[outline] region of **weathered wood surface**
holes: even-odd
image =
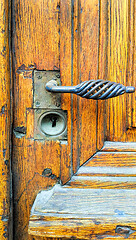
[[[129,24],[128,39],[129,37],[128,46],[128,64],[127,77],[129,84],[135,86],[136,70],[135,66],[136,62],[136,55],[135,51],[136,43],[136,33],[135,29],[136,25],[136,20],[135,16],[136,12],[136,8],[135,1],[133,0],[129,3],[129,14],[128,16]],[[136,94],[132,94],[134,95],[128,96],[127,103],[127,127],[131,129],[131,132],[136,129],[133,128],[136,127],[136,107],[135,98]],[[130,139],[129,141],[134,141]]]
[[[107,75],[108,79],[117,82],[127,85],[126,75],[127,69],[128,39],[128,0],[122,0],[120,1],[116,0],[114,1],[108,1],[108,33],[109,31],[108,38],[108,44],[107,48],[108,54],[108,73]],[[126,95],[121,97],[120,97],[107,101],[106,108],[107,124],[106,135],[108,140],[111,141],[119,141],[120,138],[123,134],[127,127],[126,124]]]
[[[127,176],[128,177],[124,176],[123,177],[117,176],[117,178],[115,173],[114,176],[109,176],[105,173],[106,176],[101,176],[104,175],[99,173],[99,176],[95,176],[92,174],[94,176],[76,176],[72,177],[71,181],[67,184],[71,186],[71,187],[84,188],[90,188],[94,189],[98,188],[105,189],[136,189],[136,177],[132,176],[133,177]]]
[[[34,114],[33,107],[33,86],[32,71],[36,68],[40,70],[43,69],[48,70],[59,69],[59,56],[60,58],[59,42],[60,38],[59,33],[60,26],[59,21],[59,1],[28,1],[23,1],[15,0],[13,6],[13,46],[14,52],[13,56],[14,72],[14,125],[13,148],[13,164],[12,162],[13,178],[14,204],[14,238],[19,240],[34,239],[30,236],[28,236],[28,225],[30,210],[38,191],[54,185],[60,176],[60,144],[56,142],[34,141],[34,123],[33,118]],[[22,138],[16,138],[17,132],[15,127],[22,127],[26,128],[27,126],[26,133]],[[47,177],[42,174],[45,168],[51,168],[53,174]]]
[[[107,55],[107,64],[108,62],[107,71],[107,77],[109,80],[121,83],[125,85],[130,85],[135,86],[135,63],[136,59],[135,52],[135,39],[136,35],[135,30],[135,1],[131,1],[131,3],[127,0],[122,0],[120,1],[116,0],[114,1],[108,1],[108,26],[107,30],[108,34]],[[107,124],[106,131],[106,139],[110,141],[123,141],[135,142],[135,128],[134,130],[135,122],[135,93],[127,96],[126,95],[119,97],[115,99],[108,100],[106,106],[106,119]]]
[[[86,166],[103,166],[120,167],[132,167],[136,166],[136,152],[99,152],[93,156],[90,161],[87,162]]]
[[[27,234],[27,228],[30,210],[35,197],[39,190],[52,186],[61,178],[62,183],[67,182],[71,177],[72,171],[76,172],[80,164],[84,163],[96,150],[96,107],[96,103],[74,99],[73,97],[67,94],[62,95],[62,109],[67,110],[68,114],[68,142],[48,141],[40,141],[34,140],[34,121],[33,98],[33,71],[35,68],[39,70],[60,70],[62,85],[70,85],[78,83],[80,74],[80,81],[91,78],[97,79],[98,75],[97,67],[98,63],[98,51],[99,19],[98,8],[99,10],[98,0],[86,4],[83,0],[81,4],[77,1],[74,2],[77,8],[74,12],[71,1],[51,1],[41,0],[37,2],[25,0],[15,0],[13,6],[13,55],[14,77],[14,124],[13,147],[13,165],[12,163],[13,175],[14,203],[14,234],[16,239],[24,239],[29,238]],[[48,178],[42,175],[44,168],[50,168],[55,179]],[[75,119],[81,120],[78,128],[73,124]],[[88,128],[86,121],[89,121],[90,127]],[[86,144],[88,137],[92,139]],[[76,103],[78,106],[76,115]],[[18,133],[23,129],[24,133]],[[76,61],[78,67],[74,66]],[[78,16],[76,19],[76,10]],[[77,76],[74,75],[77,70]],[[75,16],[74,20],[71,19]],[[80,45],[81,40],[82,48]]]
[[[124,239],[126,236],[129,239],[135,239],[136,235],[136,225],[135,220],[136,208],[135,204],[136,196],[136,190],[110,190],[112,189],[104,190],[100,189],[96,190],[90,189],[72,189],[65,187],[61,187],[56,185],[55,188],[49,191],[43,191],[39,193],[35,201],[31,214],[29,225],[29,233],[36,236],[57,237],[67,238],[88,239],[114,239]],[[131,231],[126,231],[117,232],[118,226],[124,226]]]
[[[99,1],[99,54],[98,58],[99,56],[98,62],[99,60],[98,69],[98,79],[107,79],[107,45],[108,43],[107,38],[108,36],[107,31],[108,17],[107,4],[108,4],[107,0],[102,0],[104,1]],[[105,135],[105,105],[106,101],[101,101],[101,100],[97,102],[97,130],[96,135],[97,133],[97,150],[100,150],[102,147],[104,143]]]
[[[98,52],[99,46],[98,42],[99,36],[99,0],[88,1],[82,0],[78,2],[80,3],[79,14],[80,17],[79,22],[79,38],[80,46],[78,59],[79,63],[79,80],[80,82],[91,79],[98,79]],[[96,151],[96,131],[97,121],[96,123],[97,117],[97,105],[95,100],[90,100],[86,99],[78,98],[79,104],[78,122],[78,126],[77,131],[79,132],[78,139],[78,148],[79,150],[78,157],[80,160],[80,166],[88,159],[90,155],[94,154]],[[91,139],[91,141],[88,140]]]
[[[72,42],[71,38],[72,20],[71,22],[72,14],[71,10],[72,6],[72,2],[69,0],[61,0],[60,3],[59,15],[60,21],[60,42],[57,44],[60,44],[60,69],[61,79],[62,85],[66,86],[67,85],[72,85],[72,73]],[[72,121],[73,115],[72,110],[73,108],[71,96],[67,94],[62,94],[61,101],[61,106],[63,110],[67,110],[68,118],[67,116],[68,137],[67,143],[61,144],[61,166],[60,170],[61,180],[63,184],[67,182],[71,177],[72,167],[72,145],[73,141],[72,136],[72,131],[73,119]]]
[[[69,182],[68,184],[70,187],[85,188],[102,188],[107,189],[105,188],[128,189],[136,189],[136,151],[135,153],[136,147],[136,143],[111,142],[105,142],[105,143],[102,149],[98,152],[86,163],[82,166],[72,178]]]
[[[101,1],[95,0],[91,1],[79,0],[72,1],[60,0],[55,0],[51,1],[43,0],[36,1],[32,0],[15,0],[13,4],[13,41],[14,97],[14,121],[13,152],[13,162],[12,166],[13,174],[14,206],[14,238],[18,240],[34,239],[27,233],[30,210],[37,193],[41,190],[52,187],[57,182],[61,179],[62,183],[66,183],[82,164],[88,160],[98,150],[103,147],[102,151],[94,156],[89,162],[89,167],[130,167],[126,173],[125,177],[134,175],[130,174],[131,168],[135,167],[135,145],[113,146],[103,145],[104,140],[117,141],[129,141],[136,142],[136,132],[134,126],[135,117],[134,110],[127,110],[134,107],[134,96],[128,97],[122,96],[116,99],[105,102],[98,102],[84,99],[68,94],[62,94],[62,109],[67,110],[68,116],[68,141],[61,142],[57,141],[42,141],[34,140],[34,120],[33,97],[33,70],[60,70],[62,85],[75,85],[85,80],[102,78],[123,83],[125,85],[134,85],[134,75],[135,67],[134,63],[136,54],[131,62],[131,54],[134,50],[134,42],[135,31],[133,34],[128,34],[132,28],[135,20],[129,14],[135,12],[135,8],[134,0],[129,4],[129,0]],[[46,177],[43,172],[45,168],[51,168],[52,174]],[[23,129],[22,134],[17,131]],[[103,174],[100,170],[97,175]],[[134,187],[135,181],[130,185]],[[118,176],[121,177],[121,170]],[[118,177],[119,184],[122,184]],[[108,173],[104,173],[108,178]],[[115,177],[118,171],[115,171]]]
[[[73,51],[73,85],[76,85],[86,80],[94,79],[98,79],[99,49],[99,11],[99,0],[87,1],[79,1],[77,0],[73,2],[73,26],[72,30],[73,44],[72,43]],[[92,155],[96,152],[97,144],[97,102],[92,100],[83,99],[76,96],[72,96],[73,119],[72,123],[73,127],[73,172],[75,173],[80,166]],[[102,125],[103,120],[101,116],[101,122],[98,128]],[[102,132],[101,136],[104,134],[102,126],[101,133]],[[88,141],[89,138],[92,141]],[[102,48],[101,52],[104,50]]]
[[[136,152],[136,142],[111,142],[105,141],[103,146],[101,150],[101,151],[108,152]]]
[[[5,0],[7,1],[0,0],[0,239],[4,240],[5,239],[11,239],[12,237],[12,233],[10,227],[11,223],[10,202],[10,138],[11,134],[10,121],[10,113],[11,115],[10,108],[10,69],[9,58],[10,38],[9,40],[10,35],[9,28],[10,14],[10,10],[9,1]]]

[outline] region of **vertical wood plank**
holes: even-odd
[[[73,3],[73,85],[78,85],[80,82],[79,75],[80,57],[80,36],[79,38],[80,32],[80,9],[79,11],[80,5],[79,7],[80,3],[79,0],[75,0]],[[73,94],[73,173],[75,173],[78,169],[80,165],[79,150],[79,141],[80,143],[79,134],[79,97]]]
[[[133,29],[132,32],[130,28],[130,30],[134,35],[133,39],[134,37],[134,39],[132,43],[134,43],[133,47],[134,55],[133,69],[134,69],[133,73],[133,77],[132,86],[135,86],[136,88],[136,80],[135,82],[136,76],[136,2],[134,1],[132,1],[132,4],[130,0],[131,6],[131,8],[133,8],[131,16],[134,16],[130,18],[132,19],[133,17],[133,22],[131,19],[131,21],[133,25]],[[136,127],[136,100],[135,102],[136,96],[136,92],[135,92],[132,97],[132,108],[131,106],[132,112],[132,127]]]
[[[14,81],[14,115],[13,160],[12,164],[13,174],[14,204],[14,238],[18,240],[32,239],[28,234],[28,227],[27,229],[31,209],[33,202],[39,190],[50,188],[57,182],[60,175],[60,152],[61,148],[59,142],[40,141],[38,142],[33,139],[34,119],[33,100],[33,79],[32,74],[34,69],[36,68],[40,70],[59,70],[59,62],[60,56],[59,52],[60,38],[60,23],[59,19],[60,7],[60,2],[57,0],[51,1],[42,0],[38,1],[30,0],[15,0],[13,6],[13,43]],[[26,128],[26,134],[23,136],[17,137],[17,132],[16,127],[22,127]],[[44,169],[49,167],[53,173],[49,176],[44,175]]]
[[[135,27],[134,29],[135,14],[134,16],[135,11],[134,9],[135,1],[130,1],[129,4],[129,9],[128,22],[129,26],[128,37],[128,61],[127,78],[127,83],[132,86],[136,85],[135,84],[133,79],[135,70],[134,65],[134,58],[135,54],[134,47],[134,43]],[[127,128],[131,128],[133,124],[132,125],[133,119],[133,111],[135,111],[133,104],[133,101],[135,97],[135,93],[131,94],[128,94],[127,99]]]
[[[36,171],[37,172],[42,175],[44,169],[48,168],[52,170],[52,178],[60,179],[60,157],[61,153],[60,144],[58,140],[54,145],[54,141],[47,141],[45,145],[45,141],[40,140],[42,141],[35,140],[34,146],[35,148],[35,152],[36,160],[35,164],[36,164],[35,168],[37,168]],[[50,158],[50,162],[49,160],[48,158]]]
[[[11,132],[10,127],[10,75],[9,50],[9,44],[10,38],[9,40],[10,32],[9,34],[10,8],[9,1],[5,0],[7,1],[0,0],[0,239],[11,239],[12,235],[10,231],[10,223],[11,219],[10,212],[10,136]]]
[[[98,69],[98,45],[99,23],[99,9],[98,0],[88,1],[81,0],[80,3],[80,65],[79,76],[81,82],[86,80],[93,79],[97,79]],[[80,165],[81,165],[95,153],[96,149],[96,113],[97,115],[96,101],[92,100],[82,99],[80,97],[79,102],[79,137],[80,141],[79,145],[79,149]]]
[[[29,109],[29,107],[26,111],[26,127],[27,131],[26,134],[26,138],[34,138],[34,109]]]
[[[104,1],[100,1],[99,12],[99,58],[98,75],[98,79],[102,79],[106,80],[107,78],[107,66],[106,68],[107,60],[107,0],[102,0]],[[104,112],[105,114],[105,101],[100,101],[102,100],[98,101],[97,110],[97,148],[99,151],[102,147],[104,142],[105,133],[104,124],[105,126],[105,121],[104,116],[105,118]]]
[[[107,75],[108,80],[118,82],[127,85],[126,77],[127,69],[127,65],[128,43],[128,0],[122,0],[120,1],[116,0],[115,0],[108,1],[108,49],[108,77]],[[118,141],[120,141],[121,137],[126,129],[126,95],[108,100],[106,105],[107,121],[107,130],[106,132],[107,140]]]
[[[72,66],[72,41],[71,36],[72,32],[72,26],[71,19],[72,9],[71,0],[60,0],[60,67],[61,79],[62,85],[67,86],[65,85],[71,86],[72,84],[71,79],[72,81]],[[68,115],[67,116],[68,139],[67,142],[65,140],[64,144],[61,144],[61,180],[63,184],[67,182],[70,178],[71,177],[72,155],[72,141],[73,143],[72,137],[72,133],[73,115],[72,111],[73,107],[72,100],[72,96],[69,94],[62,94],[61,97],[61,106],[63,110],[67,110]]]
[[[59,68],[59,27],[59,0],[41,0],[37,1],[31,0],[14,0],[13,10],[14,22],[13,21],[14,30],[14,56],[16,60],[15,69],[16,71],[22,64],[28,67],[34,64],[37,69],[51,70]]]
[[[50,142],[40,141],[37,143],[34,139],[32,135],[32,131],[34,128],[34,121],[28,122],[28,116],[29,114],[29,119],[33,119],[33,115],[34,111],[29,111],[26,117],[27,108],[31,109],[33,104],[33,90],[32,86],[33,82],[29,74],[29,78],[25,77],[27,70],[23,73],[17,74],[14,89],[15,96],[14,107],[14,133],[13,144],[14,142],[13,151],[13,159],[12,163],[13,175],[14,202],[14,235],[15,239],[28,239],[27,227],[29,219],[30,211],[35,197],[39,190],[44,189],[52,186],[57,182],[60,175],[60,144],[56,142]],[[16,135],[16,127],[21,127],[27,127],[28,131],[26,130],[27,134],[26,136],[32,138],[27,138],[24,136],[20,138]],[[52,170],[52,174],[49,178],[43,175],[44,168],[49,168]]]

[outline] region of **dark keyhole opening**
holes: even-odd
[[[57,117],[53,116],[52,118],[51,116],[52,127],[56,127]]]

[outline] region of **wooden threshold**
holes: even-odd
[[[131,144],[127,143],[126,144],[105,142],[104,146],[100,152],[98,152],[83,165],[65,186],[56,185],[55,187],[50,190],[42,191],[38,194],[33,206],[29,222],[29,234],[33,236],[49,237],[53,238],[84,239],[106,239],[110,240],[117,239],[136,239],[136,160],[135,143]]]
[[[136,203],[136,190],[124,189],[94,189],[72,188],[65,186],[56,185],[55,187],[50,190],[42,191],[38,194],[35,201],[32,209],[30,218],[29,223],[29,234],[36,236],[51,237],[59,238],[82,239],[115,239],[117,238],[122,239],[126,238],[131,239],[136,239]]]
[[[91,166],[87,166],[91,163],[89,162],[90,163],[83,165],[85,166],[80,167],[78,171],[67,184],[68,186],[76,188],[93,188],[116,189],[136,189],[136,168],[135,166],[129,167],[120,167],[102,166],[98,167],[98,166],[93,167]]]

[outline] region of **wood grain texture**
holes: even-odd
[[[136,157],[136,153],[134,152],[98,152],[97,154],[92,157],[90,161],[85,165],[88,166],[107,166],[120,167],[124,166],[129,167],[136,166],[136,160],[135,162]]]
[[[123,142],[135,142],[136,140],[136,128],[131,127],[129,128],[128,128],[126,132],[123,133],[121,140]]]
[[[49,188],[61,179],[63,183],[69,180],[71,176],[71,125],[71,100],[70,96],[62,96],[62,109],[67,110],[68,112],[68,141],[61,142],[57,141],[38,141],[34,140],[34,121],[33,98],[33,71],[35,68],[39,70],[43,69],[46,70],[60,70],[62,85],[71,84],[71,15],[71,2],[67,3],[58,1],[42,1],[38,2],[32,1],[23,1],[15,0],[13,7],[13,15],[14,19],[13,24],[13,44],[14,54],[13,58],[14,64],[14,113],[13,162],[12,166],[13,172],[14,206],[14,235],[15,239],[31,239],[31,236],[28,236],[27,229],[30,211],[33,202],[36,195],[39,190]],[[50,168],[53,173],[47,177],[44,176],[44,169]],[[22,127],[26,128],[26,133],[22,135],[16,130]]]
[[[14,29],[14,56],[16,60],[15,71],[23,64],[27,67],[34,64],[36,68],[39,69],[49,70],[59,68],[59,21],[58,17],[59,13],[59,0],[47,1],[43,0],[37,1],[32,0],[28,1],[28,0],[23,1],[21,0],[15,0],[13,7],[13,11],[14,23],[13,21]]]
[[[91,1],[83,1],[77,0],[73,2],[73,30],[72,35],[73,33],[73,85],[76,85],[86,80],[94,79],[98,79],[98,60],[99,38],[99,1],[95,0],[90,2]],[[73,172],[75,173],[78,169],[91,155],[95,153],[96,149],[96,145],[97,119],[97,106],[96,101],[88,100],[74,96],[72,97],[73,101]],[[100,129],[101,135],[104,128]],[[102,117],[104,116],[99,116],[103,122]],[[87,140],[89,137],[90,141]],[[102,121],[101,125],[102,126]]]
[[[104,144],[103,149],[102,147],[101,151],[114,152],[136,152],[136,142],[115,142],[105,141]]]
[[[136,87],[135,79],[136,77],[136,51],[135,53],[136,45],[136,5],[135,1],[132,1],[130,6],[130,16],[132,16],[133,16],[133,20],[132,21],[132,17],[131,17],[130,22],[131,27],[130,30],[130,35],[131,33],[130,40],[131,44],[130,49],[134,48],[133,49],[133,55],[131,56],[134,56],[133,65],[133,79],[131,84]],[[136,96],[136,92],[134,95],[133,93],[132,100],[132,106],[131,104],[132,112],[132,127],[136,127],[136,107],[135,103],[136,104],[135,100]],[[132,27],[133,29],[131,32]],[[133,36],[132,35],[133,32]],[[133,38],[133,41],[132,39]],[[130,53],[131,55],[131,52]]]
[[[108,51],[108,57],[107,61],[108,65],[108,79],[112,81],[119,82],[127,86],[135,86],[135,33],[135,1],[130,2],[126,0],[127,1],[118,1],[108,2],[108,43],[107,47]],[[134,94],[130,94],[114,99],[108,100],[106,106],[107,124],[106,139],[112,141],[135,142],[135,107],[135,92]]]
[[[17,74],[16,77],[14,92],[16,96],[14,103],[14,136],[13,140],[14,144],[13,149],[13,159],[12,163],[13,173],[14,200],[14,237],[17,239],[29,239],[27,229],[29,214],[32,204],[37,194],[40,189],[45,189],[55,184],[60,176],[60,144],[58,143],[39,141],[40,142],[35,141],[32,134],[34,127],[34,121],[31,121],[33,115],[33,111],[29,111],[29,115],[27,108],[32,108],[33,102],[33,95],[32,80],[29,73],[29,77],[25,77],[27,74],[27,70],[22,73]],[[22,126],[27,127],[27,135],[22,137],[18,138],[16,134],[17,134],[16,127],[20,127]],[[52,169],[52,175],[49,177],[45,177],[43,174],[43,169],[48,168]],[[50,156],[53,156],[51,161]],[[21,100],[25,99],[25,101]],[[31,73],[32,76],[32,70]]]
[[[72,31],[73,39],[73,85],[77,85],[80,83],[79,76],[80,57],[80,15],[81,17],[80,10],[80,2],[79,0],[75,0],[74,2],[73,0],[73,27]],[[74,93],[72,97],[73,105],[73,173],[75,173],[79,167],[80,165],[79,150],[80,146],[79,131],[79,99]]]
[[[44,237],[53,237],[55,236],[65,238],[90,239],[102,239],[108,237],[112,239],[124,239],[126,236],[129,239],[134,239],[136,235],[135,214],[135,202],[136,194],[135,190],[112,190],[100,189],[96,190],[90,189],[78,189],[63,187],[55,186],[55,188],[50,191],[42,191],[37,197],[32,210],[29,225],[29,232],[35,235]],[[123,232],[117,233],[117,226],[126,226],[132,230],[128,234]],[[126,200],[128,204],[126,206]]]
[[[135,1],[130,2],[126,0],[125,2],[123,1],[117,2],[119,1],[109,2],[108,6],[108,15],[111,17],[108,17],[108,33],[110,33],[108,39],[108,76],[108,80],[113,78],[115,82],[120,82],[128,86],[128,85],[135,86],[135,25],[135,12],[136,10]],[[107,128],[106,139],[112,141],[135,142],[136,137],[135,132],[135,93],[133,94],[129,94],[126,96],[120,97],[114,100],[107,101],[106,109],[107,115]]]
[[[125,0],[120,1],[117,0],[113,1],[108,1],[108,43],[107,47],[108,55],[108,71],[107,76],[108,80],[118,82],[127,85],[126,77],[127,69],[127,65],[128,43],[128,9],[129,5],[128,4],[128,0],[123,1]],[[126,107],[127,109],[126,102],[126,95],[113,99],[108,100],[106,106],[107,126],[106,135],[106,139],[112,141],[120,141],[121,137],[126,130]]]
[[[75,85],[85,80],[101,78],[107,78],[108,80],[120,82],[126,85],[130,80],[125,78],[129,68],[127,55],[132,46],[128,46],[128,39],[132,38],[128,35],[129,25],[129,14],[130,8],[128,0],[102,1],[95,0],[91,1],[77,0],[73,1],[57,0],[50,1],[44,0],[37,1],[31,0],[14,0],[13,9],[13,51],[14,73],[14,121],[13,152],[13,163],[12,167],[13,171],[14,207],[14,237],[18,240],[27,240],[38,239],[38,237],[33,237],[35,230],[28,237],[28,225],[30,210],[38,191],[50,188],[59,181],[65,184],[84,162],[90,159],[87,163],[86,167],[91,167],[89,175],[96,168],[95,175],[91,175],[88,182],[79,181],[78,188],[82,185],[90,187],[93,181],[93,188],[129,188],[135,188],[135,174],[131,173],[131,170],[135,170],[135,145],[136,139],[135,130],[130,125],[126,135],[127,122],[126,97],[122,96],[116,99],[107,101],[105,114],[105,103],[88,100],[62,93],[61,102],[62,109],[67,111],[68,135],[68,141],[40,141],[34,140],[33,78],[33,70],[60,70],[62,85]],[[102,151],[90,158],[99,149],[103,146],[105,127],[107,123],[107,127],[105,139],[113,141],[134,141],[133,146],[127,143],[123,145],[105,145]],[[56,235],[51,236],[59,236],[60,229],[55,226],[60,223],[53,222]],[[51,168],[52,174],[48,177],[44,175],[44,169]],[[27,132],[21,135],[17,129],[23,127]],[[111,239],[103,229],[102,237]],[[69,238],[72,231],[72,226],[68,230]],[[59,237],[65,237],[62,228],[62,235]],[[131,120],[134,116],[131,111]],[[125,178],[129,176],[130,182]],[[72,183],[76,185],[74,179]],[[40,223],[35,221],[36,225]],[[106,229],[108,231],[109,224]],[[91,237],[95,239],[93,235]]]
[[[81,167],[68,183],[69,187],[84,188],[99,188],[110,189],[114,188],[119,189],[135,189],[136,187],[136,167],[135,163],[136,155],[135,156],[136,150],[136,144],[132,142],[125,142],[127,143],[121,142],[107,142],[106,140],[103,147],[100,152],[98,152],[86,163]]]
[[[101,171],[99,173],[100,176],[76,176],[72,177],[71,181],[68,184],[70,187],[94,189],[130,189],[136,189],[136,177],[132,176],[133,177],[127,176],[119,177],[118,175],[116,178],[116,172],[115,175],[113,177],[109,176],[105,173],[106,176],[102,176]]]
[[[59,69],[59,30],[60,26],[59,21],[59,1],[41,1],[37,2],[33,1],[14,1],[13,10],[13,15],[14,19],[13,24],[13,44],[14,54],[13,58],[14,66],[14,125],[13,148],[13,164],[12,162],[13,176],[14,202],[14,239],[33,239],[28,234],[28,225],[30,210],[33,202],[37,194],[40,189],[45,189],[54,185],[60,176],[60,143],[50,142],[34,141],[33,135],[34,123],[33,98],[33,84],[32,73],[35,68],[40,69]],[[22,126],[26,128],[26,134],[18,139],[16,128]],[[49,177],[46,177],[42,174],[45,168],[51,168],[53,174]]]
[[[12,239],[11,224],[10,197],[10,138],[11,130],[10,126],[11,122],[10,117],[11,114],[10,109],[10,68],[9,58],[10,46],[10,37],[9,32],[10,28],[9,24],[10,20],[10,6],[9,1],[6,1],[0,0],[0,239]]]
[[[103,1],[99,1],[99,54],[98,61],[99,59],[98,66],[98,79],[102,79],[106,80],[107,78],[107,66],[106,68],[107,62],[107,23],[108,25],[107,18],[107,13],[108,15],[107,8],[107,0],[101,0]],[[101,101],[101,100],[97,102],[97,148],[99,151],[102,147],[104,143],[105,133],[105,101]]]
[[[71,21],[72,15],[71,17],[72,7],[71,3],[72,4],[70,0],[66,1],[67,0],[61,0],[60,3],[60,67],[61,79],[62,85],[66,86],[67,85],[72,85],[72,48],[71,31],[72,25]],[[68,140],[62,144],[61,145],[61,180],[64,185],[71,177],[72,165],[72,143],[73,145],[72,136],[72,122],[73,117],[71,99],[71,95],[69,94],[62,94],[61,99],[61,107],[63,110],[67,110],[67,118],[68,136]]]
[[[128,38],[129,36],[128,47],[129,50],[128,55],[128,65],[127,78],[127,82],[133,86],[136,86],[135,81],[135,77],[136,71],[135,67],[136,59],[135,49],[136,39],[136,33],[135,29],[136,23],[135,12],[136,14],[136,8],[135,1],[130,1],[129,6],[129,25]],[[135,93],[133,94],[128,96],[127,99],[127,126],[128,128],[135,127],[136,125],[136,120],[135,115],[136,117],[135,99]]]
[[[132,168],[128,167],[112,167],[108,166],[98,167],[100,166],[93,167],[84,165],[84,166],[81,167],[75,175],[76,176],[109,176],[114,177],[112,176],[118,177],[116,176],[123,177],[130,177],[134,176],[135,178],[136,174],[136,167],[130,167]]]
[[[99,21],[99,0],[87,1],[81,0],[80,3],[80,37],[80,57],[79,76],[80,82],[91,79],[98,79],[98,55]],[[79,98],[79,140],[80,138],[79,145],[79,151],[80,165],[82,165],[91,155],[95,153],[96,149],[96,118],[97,110],[96,101],[94,100],[83,99]],[[88,140],[91,139],[91,141]]]

